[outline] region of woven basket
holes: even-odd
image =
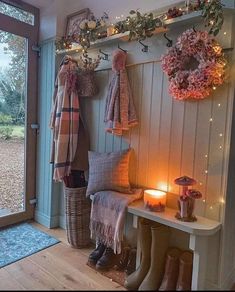
[[[91,205],[90,201],[86,196],[86,187],[78,188],[72,188],[64,187],[65,201],[66,223],[67,239],[71,246],[75,248],[82,248],[87,246],[91,243],[90,236],[90,229],[89,229]]]
[[[89,71],[81,72],[78,76],[78,92],[79,96],[84,97],[91,97],[95,96],[98,92],[98,89],[95,78],[95,72],[92,70],[87,70]]]

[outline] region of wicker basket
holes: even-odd
[[[82,248],[87,246],[91,243],[90,236],[90,231],[89,226],[91,205],[90,201],[86,196],[86,187],[78,188],[72,188],[64,187],[65,200],[66,222],[67,239],[71,246],[75,248]]]
[[[93,70],[89,70],[87,71],[81,72],[78,76],[78,92],[79,96],[84,97],[91,97],[95,96],[98,92],[98,89],[95,78],[95,73]]]

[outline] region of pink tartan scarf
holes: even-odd
[[[94,196],[92,200],[92,204],[90,222],[91,238],[95,239],[109,247],[111,247],[114,251],[114,253],[120,254],[122,245],[126,212],[128,205],[136,200],[141,199],[142,195],[142,189],[134,189],[132,194],[126,194],[118,192],[112,191],[103,191],[97,192]]]
[[[71,163],[73,162],[77,148],[78,141],[79,119],[79,101],[77,93],[77,63],[70,56],[66,56],[61,66],[56,80],[54,96],[54,103],[51,115],[50,127],[53,131],[53,142],[51,156],[51,163],[54,163],[54,180],[58,181],[62,181],[64,177],[69,176],[71,169]]]

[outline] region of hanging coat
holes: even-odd
[[[126,52],[119,50],[115,50],[113,56],[113,62],[112,66],[113,76],[109,86],[106,102],[105,115],[104,120],[106,128],[106,131],[112,133],[116,135],[122,135],[123,131],[127,131],[132,127],[138,124],[138,122],[129,82],[126,70]]]
[[[88,167],[88,149],[87,136],[81,119],[80,112],[79,100],[77,92],[78,69],[76,61],[69,56],[66,56],[61,64],[57,77],[55,86],[54,97],[53,96],[54,103],[51,115],[50,127],[53,131],[53,142],[51,156],[51,163],[54,163],[54,173],[53,177],[55,181],[62,181],[64,177],[69,176],[73,167],[82,170],[86,170]],[[79,135],[81,139],[79,143]],[[82,144],[82,140],[84,140],[83,146]],[[81,159],[81,163],[77,162]]]

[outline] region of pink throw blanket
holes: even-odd
[[[114,250],[114,253],[120,254],[122,245],[125,219],[126,212],[128,205],[136,200],[141,199],[143,194],[141,189],[134,189],[134,194],[126,194],[118,192],[112,191],[101,191],[96,193],[93,198],[91,211],[90,226],[91,234],[91,238],[98,240]]]

